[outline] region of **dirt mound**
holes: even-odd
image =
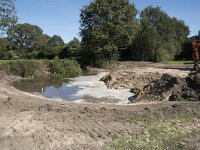
[[[144,74],[140,75],[142,74],[136,72],[124,71],[121,70],[117,71],[107,75],[101,79],[102,82],[103,80],[106,84],[108,88],[119,89],[132,89],[130,88],[134,87],[141,90],[144,86],[153,81],[156,79],[160,78],[162,75],[158,73],[151,73],[151,72]]]
[[[168,101],[166,100],[173,101],[185,101],[183,100],[190,101],[199,101],[200,99],[200,74],[190,74],[187,78],[175,77],[168,74],[164,74],[161,78],[154,81],[145,86],[142,90],[140,90],[134,87],[131,91],[136,94],[135,95],[134,98],[134,102],[137,101],[164,101],[162,100]]]
[[[178,85],[178,88],[175,88],[172,93],[172,94],[169,99],[169,100],[174,101],[181,101],[185,100],[190,101],[200,101],[200,73],[192,73],[194,74],[190,74],[187,78],[185,78],[184,82],[180,82]]]

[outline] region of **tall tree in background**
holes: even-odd
[[[142,60],[155,61],[161,61],[170,60],[174,58],[175,56],[181,52],[181,48],[189,33],[189,29],[185,24],[184,22],[175,18],[170,17],[163,11],[158,7],[153,7],[149,6],[142,11],[140,15],[141,19],[140,23],[141,27],[140,33],[137,36],[134,51],[133,53],[142,56]]]
[[[51,47],[63,46],[64,45],[64,41],[63,40],[60,36],[56,35],[54,35],[49,39],[48,44],[48,46]]]
[[[95,0],[81,10],[81,15],[80,13],[81,21],[80,34],[82,37],[82,43],[83,57],[89,59],[84,63],[96,65],[100,65],[104,62],[116,61],[119,57],[120,52],[126,49],[132,42],[137,30],[137,26],[136,17],[137,11],[134,5],[129,2],[129,0]]]
[[[73,39],[74,40],[69,41],[69,43],[67,43],[66,47],[61,51],[59,57],[63,59],[64,58],[73,59],[77,59],[75,60],[79,59],[80,55],[81,48],[81,44],[79,40],[79,38],[78,40],[75,36]]]
[[[41,52],[40,52],[38,57],[40,58],[44,58],[53,59],[57,57],[58,57],[59,54],[64,48],[65,47],[63,39],[60,36],[56,35],[51,36],[53,37],[49,37],[46,47],[43,48]]]
[[[16,11],[15,6],[14,4],[15,0],[0,0],[0,37],[3,37],[5,34],[8,28],[14,25],[17,21]]]
[[[8,29],[7,36],[8,34],[8,39],[14,43],[15,45],[21,47],[19,48],[31,49],[35,49],[33,48],[37,47],[38,42],[43,34],[43,30],[39,27],[35,25],[31,25],[31,24],[26,23],[24,24],[17,24],[17,25],[12,27]]]

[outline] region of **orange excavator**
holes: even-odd
[[[195,71],[199,71],[199,67],[198,63],[199,59],[199,54],[200,40],[197,40],[196,37],[193,37],[192,40],[192,48],[193,52],[194,64],[194,69]]]

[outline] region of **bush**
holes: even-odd
[[[50,73],[55,77],[60,78],[69,78],[77,76],[81,74],[81,70],[80,66],[76,61],[72,60],[53,60],[55,61],[50,61],[49,68]]]
[[[167,51],[163,49],[159,49],[157,52],[156,58],[156,62],[166,62],[170,60],[172,59],[169,57],[171,57],[168,51]]]
[[[31,60],[22,60],[18,61],[12,61],[9,66],[9,70],[12,74],[17,75],[23,77],[30,77],[34,76],[35,71],[39,68],[39,64],[35,61]]]

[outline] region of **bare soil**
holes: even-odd
[[[164,101],[138,102],[134,104],[126,105],[85,104],[81,104],[59,101],[51,101],[34,96],[18,90],[11,86],[11,82],[21,79],[0,71],[0,146],[2,150],[44,149],[57,149],[61,150],[72,149],[78,150],[93,149],[140,149],[151,148],[156,145],[158,149],[179,149],[199,149],[200,145],[200,102],[186,101],[176,102]],[[192,66],[188,65],[177,66],[177,65],[172,66],[159,64],[135,62],[123,62],[116,65],[114,70],[111,71],[111,75],[104,78],[107,82],[108,86],[116,88],[133,88],[133,86],[141,90],[151,82],[161,78],[166,73],[170,74],[170,77],[178,77],[184,80],[188,75]],[[129,83],[134,77],[138,82]],[[162,129],[169,129],[167,132]],[[112,74],[119,75],[113,77]],[[148,147],[140,147],[145,145]],[[175,138],[171,139],[172,135]],[[159,141],[159,143],[152,142]],[[155,137],[158,137],[157,141]],[[192,84],[191,86],[196,86]],[[154,136],[155,134],[159,136]]]
[[[200,74],[191,70],[192,66],[186,65],[173,65],[155,64],[144,62],[144,64],[138,67],[139,63],[131,62],[127,62],[123,63],[119,63],[116,69],[106,76],[100,79],[105,82],[108,88],[121,89],[131,89],[131,92],[135,94],[131,100],[131,102],[146,101],[200,101]]]

